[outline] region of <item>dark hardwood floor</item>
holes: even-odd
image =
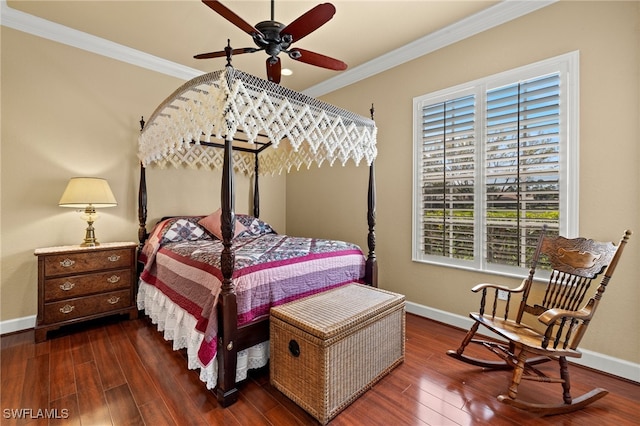
[[[54,333],[48,341],[35,345],[32,330],[1,337],[1,425],[42,425],[46,424],[97,425],[307,425],[318,424],[315,420],[269,384],[267,368],[254,372],[241,387],[239,401],[226,409],[220,407],[212,393],[206,390],[195,372],[187,370],[183,352],[174,352],[146,317],[131,321],[108,320]],[[541,417],[501,404],[494,397],[507,388],[508,372],[486,372],[455,360],[445,355],[446,350],[458,347],[464,331],[408,314],[406,333],[406,358],[404,362],[336,417],[330,424],[337,425],[623,425],[640,424],[640,385],[576,366],[571,366],[573,392],[576,396],[596,386],[605,387],[611,393],[580,412],[551,417]],[[520,395],[541,399],[560,398],[560,384],[523,383]],[[59,417],[47,421],[46,415]],[[545,368],[556,367],[546,363]]]

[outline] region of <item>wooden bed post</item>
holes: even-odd
[[[146,222],[147,220],[147,199],[146,176],[146,170],[141,161],[140,166],[140,174],[138,194],[138,213],[139,227],[138,234],[139,244],[138,251],[141,251],[144,244],[147,238]],[[144,118],[142,117],[140,121],[141,131],[144,129]]]
[[[253,216],[259,219],[260,209],[259,184],[259,152],[256,152],[255,155],[254,182],[253,205]]]
[[[232,279],[235,261],[235,256],[232,250],[232,240],[234,235],[235,221],[234,205],[235,201],[235,191],[233,165],[233,136],[228,134],[225,138],[222,176],[221,199],[221,232],[223,239],[223,249],[221,255],[221,270],[223,278],[218,311],[218,338],[217,351],[218,373],[216,392],[216,397],[221,406],[226,407],[237,401],[238,397],[238,390],[236,386],[237,348],[235,340],[237,332],[237,303],[235,291]],[[231,64],[232,49],[229,42],[225,49],[227,60],[227,69],[232,69]],[[228,75],[227,84],[231,87]]]
[[[365,283],[374,287],[378,287],[378,271],[377,260],[375,252],[375,235],[376,213],[376,196],[375,173],[374,161],[372,161],[369,170],[368,197],[367,224],[368,222],[368,250],[369,250],[365,268]],[[374,118],[374,108],[372,104],[370,111],[372,121]]]
[[[146,222],[147,218],[147,200],[146,177],[146,170],[141,162],[140,167],[140,175],[138,195],[138,212],[139,228],[138,233],[139,245],[139,249],[141,250],[147,238]]]
[[[223,240],[223,249],[221,255],[221,271],[223,276],[221,293],[219,301],[220,305],[218,322],[219,326],[217,350],[218,374],[216,393],[217,400],[224,408],[232,404],[238,399],[238,391],[235,383],[237,360],[237,349],[235,338],[237,327],[237,301],[232,279],[235,257],[231,248],[235,225],[234,202],[235,198],[234,187],[232,145],[233,139],[225,139],[221,195],[221,229]]]
[[[369,169],[368,209],[367,213],[368,229],[368,248],[369,250],[365,268],[365,283],[374,287],[378,287],[378,271],[377,260],[375,252],[375,230],[376,202],[375,179],[374,163],[372,163]]]

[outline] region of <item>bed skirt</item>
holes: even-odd
[[[154,286],[140,280],[137,297],[137,307],[145,313],[157,327],[158,331],[162,332],[165,340],[173,342],[173,350],[187,349],[188,369],[192,370],[199,369],[200,380],[206,384],[206,388],[212,390],[217,384],[217,378],[218,364],[215,356],[206,366],[198,359],[198,352],[204,335],[196,329],[196,319],[190,314],[176,304]],[[269,342],[267,341],[238,352],[237,359],[236,383],[246,379],[248,370],[263,367],[268,364],[269,356]]]

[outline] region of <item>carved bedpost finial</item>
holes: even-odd
[[[140,127],[141,132],[144,128],[145,124],[144,118],[142,115],[140,122],[139,120],[140,126]]]
[[[374,120],[374,112],[375,114],[374,104],[372,103],[370,110],[370,115],[372,120]]]
[[[225,50],[226,55],[227,65],[225,66],[231,67],[232,65],[231,66],[232,49],[230,45],[230,39],[228,39],[228,43],[224,50]]]

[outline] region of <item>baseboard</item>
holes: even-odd
[[[2,321],[0,321],[0,335],[21,331],[34,328],[36,323],[36,315],[20,318]]]
[[[640,364],[633,363],[625,360],[619,359],[603,354],[583,349],[581,349],[583,355],[581,359],[570,360],[574,363],[606,373],[636,382],[640,382]],[[407,312],[446,324],[463,329],[469,329],[473,323],[470,318],[407,301],[406,306]]]

